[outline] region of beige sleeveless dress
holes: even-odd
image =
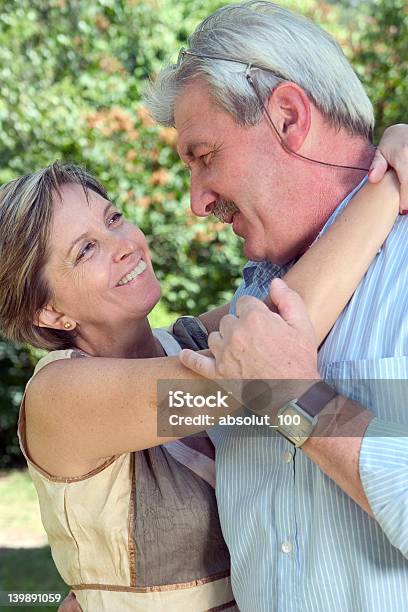
[[[47,533],[55,565],[66,584],[73,590],[84,612],[118,612],[137,611],[195,612],[226,610],[237,610],[230,585],[230,564],[228,552],[221,533],[214,492],[215,477],[213,448],[207,437],[195,436],[154,448],[112,457],[96,469],[80,477],[60,478],[49,475],[30,459],[26,444],[24,402],[23,397],[18,428],[20,444],[27,461],[30,474],[38,494],[43,524]],[[85,356],[78,351],[70,349],[50,353],[38,363],[34,375],[51,361]],[[176,354],[181,347],[168,332],[157,330],[157,334],[167,354]]]

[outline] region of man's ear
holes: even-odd
[[[75,322],[64,314],[56,310],[51,304],[47,304],[38,314],[34,323],[36,326],[66,331],[72,329],[76,326]]]
[[[307,95],[302,88],[294,83],[280,83],[272,93],[268,101],[268,111],[284,145],[290,150],[295,152],[299,150],[303,144],[309,132],[311,123],[311,103]]]

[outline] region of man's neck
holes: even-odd
[[[345,168],[335,170],[336,174],[336,179],[333,184],[334,190],[332,194],[333,200],[331,213],[335,209],[340,202],[358,185],[367,173],[375,152],[375,147],[370,143],[366,141],[354,141],[349,141],[345,142],[344,151],[344,155],[339,155],[337,163]],[[359,168],[359,170],[351,169],[352,167]],[[329,191],[328,195],[330,195],[330,186]]]
[[[331,155],[327,152],[319,158],[330,163],[334,163],[344,167],[331,170],[323,165],[313,172],[313,181],[309,181],[307,188],[308,198],[316,203],[315,210],[315,218],[310,218],[309,229],[301,248],[302,253],[312,243],[338,205],[357,187],[368,172],[376,148],[369,142],[363,139],[351,138],[347,135],[344,139],[338,133],[331,149]],[[350,169],[351,167],[363,169],[361,170]]]

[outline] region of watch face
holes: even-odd
[[[277,417],[278,430],[280,431],[291,440],[294,444],[299,445],[303,443],[311,434],[317,421],[316,417],[313,419],[308,415],[294,402],[290,402],[281,410]]]

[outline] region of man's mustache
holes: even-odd
[[[229,201],[221,198],[217,202],[213,210],[213,215],[217,217],[221,222],[226,223],[231,223],[234,214],[240,210],[238,208],[233,201]]]

